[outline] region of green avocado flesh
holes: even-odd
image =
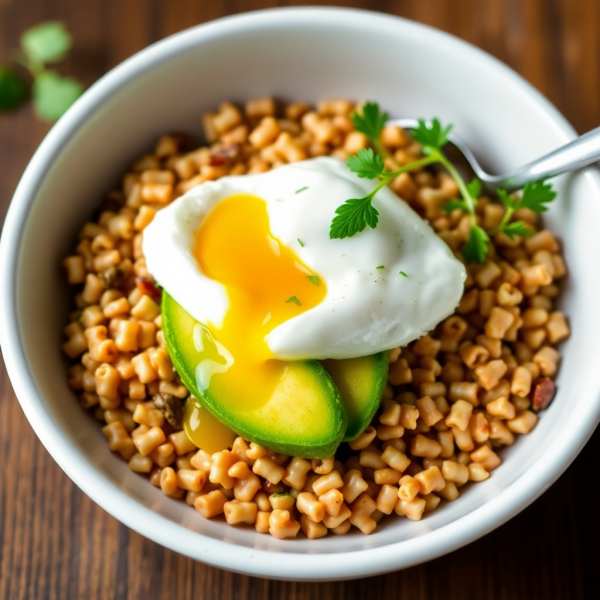
[[[210,384],[202,394],[196,376],[196,368],[204,359],[213,360],[215,354],[209,355],[205,349],[198,350],[194,338],[199,327],[206,330],[168,294],[163,290],[162,319],[166,345],[175,367],[187,389],[209,412],[239,435],[281,453],[308,458],[324,458],[333,455],[345,433],[347,420],[346,411],[341,395],[324,367],[317,360],[289,361],[283,377],[279,380],[271,397],[259,406],[244,406],[244,400],[217,398],[211,393]]]
[[[370,423],[379,406],[387,382],[388,366],[388,352],[381,352],[370,356],[340,360],[327,359],[321,362],[333,380],[343,399],[348,417],[348,422],[343,441],[351,441],[357,438]]]

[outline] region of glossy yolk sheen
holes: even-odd
[[[214,207],[196,233],[195,255],[200,267],[207,277],[219,282],[226,287],[230,304],[221,329],[210,326],[204,329],[204,341],[199,344],[210,357],[206,364],[214,366],[207,376],[199,366],[196,373],[200,388],[231,405],[250,410],[258,408],[269,400],[278,382],[284,378],[287,362],[274,359],[265,339],[269,332],[282,323],[318,305],[326,295],[325,282],[299,261],[291,250],[271,236],[266,203],[260,198],[248,195],[236,195],[225,199]]]

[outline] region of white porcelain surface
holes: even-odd
[[[503,172],[573,139],[574,130],[550,104],[510,69],[478,50],[443,33],[400,19],[366,12],[330,9],[283,9],[236,16],[184,31],[135,55],[97,82],[50,132],[31,161],[18,188],[6,220],[0,248],[0,341],[11,380],[25,413],[46,448],[79,487],[112,515],[142,534],[174,550],[219,567],[265,577],[305,580],[356,578],[405,567],[439,556],[478,538],[512,517],[540,495],[567,467],[590,436],[600,417],[600,348],[598,344],[600,275],[596,262],[600,247],[596,226],[600,219],[600,178],[594,169],[558,181],[560,195],[546,221],[564,243],[570,274],[561,303],[572,325],[572,337],[564,346],[557,396],[532,434],[524,437],[502,455],[506,460],[488,481],[471,487],[461,497],[419,522],[392,518],[373,534],[284,541],[202,518],[188,506],[168,499],[109,452],[98,424],[80,409],[64,378],[65,363],[58,349],[68,307],[68,294],[60,276],[59,261],[75,243],[77,229],[97,205],[102,195],[136,156],[150,148],[157,135],[169,130],[198,130],[199,115],[225,99],[236,101],[267,94],[288,100],[339,97],[377,99],[393,116],[432,117],[456,124],[456,130],[488,164]]]

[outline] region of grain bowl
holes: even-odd
[[[573,138],[574,131],[551,105],[510,70],[483,53],[451,37],[407,21],[358,11],[327,9],[289,9],[254,13],[225,19],[178,34],[134,56],[96,83],[47,136],[22,178],[5,223],[0,256],[2,303],[0,334],[5,361],[18,397],[38,436],[67,474],[92,498],[122,522],[163,545],[213,565],[258,576],[303,580],[348,579],[407,567],[460,547],[493,529],[527,506],[563,472],[590,436],[600,417],[599,388],[593,366],[599,358],[594,344],[599,317],[592,304],[600,284],[592,262],[599,249],[592,230],[598,216],[598,175],[593,169],[555,181],[560,197],[545,216],[544,224],[560,242],[570,272],[563,282],[559,308],[570,318],[571,336],[563,345],[557,395],[532,432],[502,453],[503,462],[490,479],[466,489],[456,501],[447,503],[420,521],[397,519],[384,522],[370,537],[358,534],[320,539],[277,540],[246,529],[203,519],[183,503],[173,501],[107,451],[105,439],[95,421],[81,411],[65,381],[63,359],[56,350],[69,312],[68,290],[58,283],[58,266],[73,244],[78,230],[98,205],[101,197],[134,158],[149,151],[161,133],[186,130],[225,98],[241,104],[251,98],[273,96],[285,102],[301,99],[314,103],[323,98],[375,99],[394,116],[437,116],[456,125],[456,130],[488,164],[501,171],[517,166]]]

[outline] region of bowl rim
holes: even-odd
[[[187,29],[155,43],[122,62],[94,83],[49,132],[34,154],[19,183],[7,213],[0,242],[0,340],[7,371],[18,399],[34,431],[53,458],[79,488],[116,519],[148,538],[166,547],[208,564],[241,573],[276,579],[319,581],[350,579],[374,575],[412,566],[455,550],[490,532],[524,509],[544,492],[566,469],[586,443],[600,420],[600,402],[592,402],[572,422],[571,433],[555,443],[527,472],[527,478],[522,475],[501,493],[467,515],[420,536],[382,546],[347,552],[316,554],[259,550],[212,538],[186,528],[140,504],[95,470],[90,468],[83,456],[75,452],[66,436],[52,419],[37,388],[22,346],[18,320],[17,281],[21,251],[21,236],[40,187],[71,134],[119,86],[160,62],[167,60],[199,41],[296,19],[332,19],[345,24],[368,23],[371,27],[417,32],[477,57],[520,87],[548,118],[556,133],[566,142],[576,137],[575,130],[546,98],[512,69],[484,51],[456,37],[428,26],[396,16],[356,9],[328,7],[287,7],[255,11],[227,17]],[[582,174],[600,194],[600,175],[592,167]]]

